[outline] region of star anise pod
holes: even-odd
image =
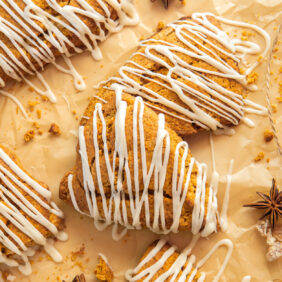
[[[168,9],[169,0],[162,0],[163,4],[166,10],[167,9]],[[184,3],[184,0],[178,0],[183,3]],[[151,2],[155,2],[157,0],[151,0]]]
[[[73,282],[86,282],[86,280],[84,274],[79,274],[81,275],[77,275],[73,280]]]
[[[163,4],[166,9],[168,8],[168,4],[169,0],[162,0]],[[151,0],[151,2],[155,2],[157,0]]]
[[[258,201],[250,204],[244,205],[244,207],[252,207],[258,209],[264,209],[265,211],[261,218],[260,219],[264,218],[264,217],[268,216],[269,218],[270,223],[273,229],[280,216],[282,216],[282,191],[279,191],[275,179],[273,179],[272,182],[272,187],[271,187],[269,195],[264,194],[260,192],[256,192],[263,200]]]

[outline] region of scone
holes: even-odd
[[[127,271],[126,276],[126,280],[131,282],[136,281],[140,282],[143,281],[185,281],[197,281],[202,276],[198,271],[194,269],[193,265],[195,261],[194,256],[184,252],[179,254],[176,247],[169,244],[169,243],[162,239],[153,243],[147,250],[136,267],[137,268]]]
[[[19,81],[24,80],[31,85],[27,77],[30,75],[37,75],[45,87],[47,92],[51,92],[48,86],[39,72],[47,63],[53,63],[57,68],[74,76],[75,80],[79,77],[68,59],[73,54],[87,50],[91,52],[95,59],[101,59],[101,53],[97,44],[105,40],[109,34],[121,30],[123,26],[136,24],[138,19],[132,3],[128,0],[115,1],[95,0],[59,0],[55,1],[39,0],[2,0],[0,3],[1,32],[0,37],[1,42],[0,49],[0,86],[4,87],[9,81],[14,80]],[[55,59],[60,55],[64,55],[67,64],[67,68],[57,65]],[[78,88],[82,86],[77,85]]]
[[[212,130],[220,129],[238,124],[244,115],[244,96],[246,92],[244,87],[248,87],[247,74],[242,74],[239,68],[240,59],[235,53],[236,45],[221,28],[220,22],[215,16],[198,13],[194,13],[191,18],[183,18],[170,24],[149,38],[141,42],[139,48],[132,56],[119,70],[116,75],[110,78],[99,86],[97,95],[108,101],[111,97],[112,85],[118,83],[124,87],[124,92],[132,95],[141,96],[146,104],[157,112],[166,114],[166,121],[170,128],[182,136],[194,134],[203,129]]]
[[[98,281],[107,282],[112,282],[114,279],[114,274],[112,269],[107,259],[103,254],[99,254],[98,257],[98,262],[95,268],[94,273]]]
[[[53,246],[49,239],[53,238],[63,239],[64,234],[58,231],[63,230],[64,224],[63,214],[51,200],[51,193],[46,185],[36,180],[25,171],[16,155],[8,149],[0,145],[0,189],[1,193],[0,206],[0,229],[1,237],[0,241],[1,251],[1,262],[11,267],[18,267],[20,271],[26,274],[31,274],[31,268],[28,257],[32,255],[38,246],[43,246],[49,255],[59,262],[60,256]]]
[[[210,207],[213,196],[209,197],[209,187],[206,182],[207,174],[206,164],[199,164],[191,154],[188,144],[181,139],[178,135],[165,124],[165,118],[163,114],[158,115],[152,110],[146,106],[141,97],[134,97],[127,94],[122,94],[122,87],[115,85],[116,89],[106,104],[96,98],[92,99],[82,118],[79,129],[79,143],[77,149],[77,158],[75,166],[63,179],[60,186],[60,198],[67,201],[71,202],[76,210],[93,218],[97,228],[102,229],[114,223],[114,238],[118,239],[118,224],[128,229],[136,229],[147,228],[156,233],[165,234],[182,230],[192,230],[193,233],[197,233],[204,228],[207,211]],[[213,232],[216,227],[215,214],[208,217],[215,220],[212,225],[209,221],[209,228],[213,225]]]

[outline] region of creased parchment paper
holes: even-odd
[[[160,0],[154,3],[149,0],[136,0],[136,4],[141,20],[139,26],[125,29],[121,32],[110,37],[101,47],[104,57],[103,61],[95,62],[88,53],[76,56],[72,60],[79,73],[85,77],[88,88],[82,92],[75,91],[71,77],[61,73],[49,65],[43,74],[58,97],[58,104],[45,102],[25,85],[15,85],[10,90],[28,110],[28,102],[39,101],[33,112],[29,112],[32,121],[25,119],[12,101],[0,96],[0,143],[14,149],[29,172],[39,179],[47,183],[51,189],[55,200],[65,213],[66,227],[69,237],[68,242],[57,242],[56,246],[64,257],[63,263],[57,264],[50,260],[43,251],[33,258],[33,274],[29,277],[23,277],[15,271],[16,281],[71,281],[75,275],[84,272],[88,281],[95,281],[93,272],[99,251],[106,256],[115,272],[115,281],[124,281],[124,274],[126,270],[135,266],[148,245],[159,237],[147,231],[130,232],[126,238],[118,242],[112,240],[110,228],[102,232],[95,230],[92,220],[78,214],[72,208],[58,199],[58,189],[61,178],[74,164],[77,139],[76,135],[78,122],[88,102],[88,97],[95,94],[93,86],[115,72],[118,68],[130,55],[137,45],[140,38],[151,35],[160,20],[167,23],[194,12],[212,12],[236,20],[241,20],[257,24],[268,31],[273,38],[277,32],[282,5],[281,0],[259,0],[255,1],[245,0],[210,0],[188,1],[185,7],[177,1],[170,1],[169,11],[164,10]],[[241,207],[244,204],[256,200],[255,191],[269,192],[272,177],[276,177],[278,184],[282,189],[282,159],[278,156],[276,142],[264,143],[263,132],[271,127],[268,118],[254,115],[248,115],[255,123],[255,127],[251,128],[241,123],[237,128],[234,136],[215,136],[214,141],[217,172],[220,172],[219,205],[221,206],[230,159],[234,159],[234,165],[228,215],[229,225],[227,233],[220,232],[205,239],[201,239],[193,251],[199,261],[218,240],[229,237],[234,244],[234,252],[220,281],[240,281],[246,275],[252,275],[252,281],[281,281],[282,273],[282,260],[270,263],[264,258],[267,251],[265,238],[260,237],[255,227],[261,212]],[[211,158],[208,132],[188,139],[194,156],[199,160],[208,164],[211,172]],[[281,62],[282,43],[279,44],[271,65],[272,76],[271,99],[274,104],[278,95],[278,84],[282,79],[279,69]],[[266,106],[266,88],[265,77],[266,65],[264,62],[257,70],[259,74],[258,91],[251,93],[248,98]],[[207,272],[207,280],[210,281],[223,261],[226,250],[221,247],[202,269]],[[34,140],[25,144],[23,137],[26,130],[33,129],[32,122],[37,122],[43,132],[42,136],[36,135]],[[189,232],[169,236],[170,241],[182,248],[189,243],[191,236]],[[280,139],[282,141],[282,103],[280,103],[274,116]],[[62,133],[59,137],[52,136],[47,132],[53,121],[60,126]],[[85,255],[76,258],[71,253],[80,249],[84,243]],[[261,150],[266,154],[262,161],[255,163],[254,159]],[[42,117],[38,120],[36,112],[39,108],[42,112]],[[241,30],[235,29],[237,36],[241,36]]]

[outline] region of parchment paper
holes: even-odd
[[[167,23],[194,12],[204,12],[208,11],[234,19],[255,23],[264,28],[274,37],[279,21],[279,13],[282,9],[282,0],[211,0],[187,1],[187,5],[183,6],[177,1],[170,1],[169,10],[165,11],[160,1],[153,3],[149,0],[136,0],[136,4],[141,20],[139,26],[125,29],[121,32],[110,37],[101,47],[104,57],[103,61],[95,62],[88,53],[77,56],[72,59],[76,68],[86,78],[87,88],[84,92],[78,92],[74,89],[71,77],[59,72],[50,65],[43,74],[58,97],[58,104],[43,101],[37,94],[29,90],[27,86],[18,84],[10,89],[26,108],[30,101],[39,101],[33,112],[29,112],[31,118],[38,123],[44,135],[36,135],[32,142],[25,144],[23,136],[26,131],[33,128],[32,123],[24,118],[13,102],[0,96],[0,143],[14,149],[29,172],[39,179],[47,183],[53,192],[54,199],[65,212],[67,231],[70,239],[66,242],[57,242],[56,246],[64,257],[63,263],[57,264],[51,261],[43,251],[33,258],[33,275],[25,278],[15,271],[18,281],[70,281],[77,274],[84,272],[88,281],[95,281],[93,272],[98,253],[102,252],[107,257],[115,272],[116,281],[124,281],[123,275],[126,270],[135,266],[149,244],[159,236],[146,231],[131,232],[124,240],[117,242],[112,240],[111,229],[101,232],[95,230],[92,220],[81,216],[69,206],[58,199],[58,189],[61,178],[74,164],[77,139],[76,134],[78,122],[88,102],[88,97],[94,94],[93,86],[115,72],[118,68],[130,55],[137,45],[140,38],[151,35],[160,20]],[[278,184],[282,189],[282,160],[278,154],[275,142],[265,143],[263,139],[263,132],[271,127],[268,118],[254,115],[248,115],[255,123],[255,128],[250,128],[242,123],[237,127],[235,136],[214,136],[216,163],[216,167],[221,176],[219,191],[219,203],[221,207],[229,161],[234,158],[234,166],[228,215],[229,219],[229,228],[227,233],[220,232],[200,241],[194,251],[199,260],[219,239],[230,238],[234,244],[234,251],[221,281],[240,281],[246,275],[251,275],[254,281],[281,281],[282,273],[282,260],[268,263],[265,257],[267,249],[265,239],[260,237],[255,228],[255,224],[260,216],[260,211],[242,208],[243,204],[256,200],[255,191],[269,192],[272,177],[276,177]],[[209,134],[205,133],[188,139],[194,156],[199,160],[208,164],[211,169]],[[282,80],[282,76],[278,69],[281,65],[282,49],[280,42],[279,50],[274,54],[278,57],[271,62],[272,78],[271,100],[276,103],[275,98],[278,94],[278,82]],[[266,105],[265,90],[265,78],[266,64],[259,66],[259,90],[249,95],[251,99],[262,105]],[[207,281],[211,280],[222,262],[226,251],[223,247],[215,254],[203,268],[207,273]],[[170,240],[181,248],[189,243],[191,236],[189,232],[174,235],[169,235]],[[281,141],[282,137],[282,102],[274,116]],[[57,123],[62,131],[62,135],[58,137],[51,136],[48,132],[51,122]],[[76,258],[70,254],[80,249],[83,243],[85,247],[85,255]],[[265,159],[256,164],[253,160],[260,151],[265,152]],[[36,109],[42,110],[42,118],[37,119]],[[239,29],[234,32],[241,36]]]

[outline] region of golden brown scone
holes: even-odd
[[[11,67],[19,77],[11,72],[5,70],[4,64],[0,64],[0,69],[1,85],[3,86],[8,82],[14,79],[21,80],[28,75],[33,74],[37,71],[42,70],[46,64],[52,62],[52,59],[46,58],[41,54],[40,63],[37,61],[39,56],[36,59],[32,54],[33,51],[29,51],[31,47],[39,51],[38,46],[47,50],[56,58],[60,55],[65,54],[63,45],[65,44],[66,48],[70,54],[81,52],[87,48],[82,38],[89,35],[85,34],[89,31],[92,37],[97,37],[96,45],[101,40],[106,39],[98,36],[102,34],[108,35],[110,32],[103,22],[115,21],[119,25],[119,18],[118,11],[106,1],[101,1],[106,8],[105,11],[97,0],[83,0],[81,6],[77,0],[56,0],[58,6],[68,10],[70,13],[70,8],[80,9],[76,13],[77,17],[82,21],[78,23],[77,18],[72,24],[64,14],[59,12],[58,8],[50,6],[46,0],[30,0],[31,4],[35,4],[37,7],[28,6],[28,2],[20,0],[2,0],[0,7],[0,17],[6,20],[9,24],[16,28],[30,39],[37,43],[33,43],[24,38],[24,43],[20,42],[16,48],[11,39],[11,33],[6,34],[3,32],[0,33],[0,40],[8,49],[14,55],[13,60],[7,56],[7,50],[0,48],[0,55],[6,57]],[[32,26],[26,17],[21,17],[12,6],[12,2],[21,10],[28,8],[31,10],[42,9],[43,12],[39,14],[40,21],[34,20],[34,22],[37,26]],[[47,13],[46,18],[50,15],[57,20],[62,21],[64,25],[48,17],[49,23],[54,24],[53,31],[54,40],[46,39],[48,29],[43,21],[42,13]],[[56,37],[55,28],[62,34],[61,38]],[[82,5],[88,5],[92,10],[91,12],[87,11]],[[88,38],[89,45],[93,45],[90,39]],[[84,12],[92,15],[82,15],[83,11]],[[94,15],[94,10],[98,14]],[[19,66],[23,63],[23,67]],[[25,54],[26,58],[22,55]],[[33,36],[31,35],[32,30]]]
[[[84,134],[79,137],[78,153],[75,167],[65,176],[61,182],[59,195],[61,199],[71,202],[78,211],[89,214],[93,217],[109,223],[118,223],[129,228],[147,228],[149,224],[151,231],[164,233],[163,227],[170,229],[178,216],[174,216],[174,209],[180,207],[179,222],[176,230],[190,230],[192,221],[192,214],[194,206],[195,194],[197,187],[197,179],[198,169],[195,163],[191,164],[191,153],[188,149],[186,159],[182,160],[184,149],[180,148],[178,161],[174,165],[177,145],[183,141],[176,133],[167,126],[164,127],[170,138],[169,150],[170,151],[166,169],[164,173],[164,183],[159,186],[164,190],[161,194],[162,200],[157,198],[157,188],[154,182],[154,171],[148,184],[148,190],[144,189],[143,166],[140,145],[140,135],[138,139],[138,155],[134,153],[133,133],[133,113],[136,99],[128,94],[122,95],[122,102],[126,102],[125,129],[124,135],[126,140],[127,152],[127,162],[132,185],[129,184],[127,174],[124,170],[120,185],[122,201],[117,207],[113,197],[117,190],[119,162],[119,155],[116,156],[114,176],[114,193],[112,191],[105,154],[102,133],[102,123],[99,117],[97,121],[97,141],[99,148],[99,164],[95,161],[98,151],[94,148],[93,135],[93,112],[95,108],[101,106],[105,122],[106,143],[109,154],[109,163],[112,165],[115,148],[121,142],[116,135],[115,127],[118,126],[115,94],[112,94],[107,103],[103,104],[96,98],[92,99],[81,120],[80,129],[84,129]],[[145,153],[147,162],[147,172],[151,164],[156,144],[159,118],[155,112],[146,106],[144,106],[143,120]],[[140,213],[140,226],[132,223],[136,212],[132,209],[132,203],[137,201],[136,193],[147,198],[147,204],[142,203]],[[184,160],[183,172],[183,182],[179,189],[184,198],[182,206],[173,191],[173,175],[177,175],[178,182],[181,172],[181,163]],[[89,197],[94,199],[93,206],[88,206],[86,180],[89,184],[93,180],[95,189],[95,199],[91,196]],[[159,217],[154,208],[162,202],[165,225],[161,226],[161,220],[158,218],[157,225],[153,227],[155,217]],[[206,196],[204,203],[206,213],[208,202],[209,189],[207,184],[205,190]],[[136,172],[134,167],[138,161],[138,179],[139,185],[137,189],[133,183],[136,183]],[[81,151],[83,139],[85,142],[87,155]],[[85,176],[88,170],[87,165],[92,173],[89,179]],[[90,213],[97,208],[100,217]],[[188,182],[188,188],[184,194],[184,183]],[[83,163],[81,157],[82,153],[84,160],[88,157],[88,163]],[[107,207],[106,212],[110,212],[107,219],[105,213],[105,206]],[[117,219],[119,211],[122,218]],[[132,193],[133,199],[129,200]],[[191,173],[189,178],[189,168]],[[98,188],[100,183],[102,187]],[[148,209],[146,213],[146,204]]]
[[[46,198],[40,191],[49,190],[47,185],[35,179],[26,172],[17,156],[11,151],[0,144],[0,190],[3,193],[0,200],[0,218],[9,230],[20,239],[21,243],[27,247],[35,246],[39,245],[26,232],[30,229],[22,219],[19,219],[25,228],[21,231],[7,216],[4,207],[5,206],[14,211],[17,209],[30,224],[46,238],[50,238],[55,236],[56,232],[52,231],[47,228],[46,224],[42,223],[40,219],[33,218],[27,214],[26,208],[27,209],[35,208],[48,222],[56,227],[58,231],[62,230],[64,227],[64,221],[61,213],[57,208],[58,214],[53,213],[50,199]],[[14,237],[1,227],[0,226],[0,231],[4,233],[4,237],[12,241],[16,245],[20,252],[22,251],[22,247],[16,242]],[[14,253],[1,239],[1,254],[9,256],[14,254]],[[42,205],[36,197],[46,204],[44,208]],[[19,169],[24,176],[18,174]],[[20,199],[19,195],[23,195],[23,199]],[[29,181],[34,181],[34,183],[27,182]],[[8,157],[10,161],[6,161]],[[16,194],[17,190],[20,194]],[[34,189],[40,189],[37,191]],[[27,204],[24,204],[25,200]]]
[[[189,105],[177,94],[172,85],[183,89],[184,96],[193,100],[198,109],[202,110],[221,124],[220,126],[230,126],[238,123],[243,115],[242,107],[244,90],[241,84],[235,80],[224,76],[223,72],[200,58],[191,57],[190,55],[176,51],[171,52],[179,57],[177,58],[192,67],[220,73],[223,77],[213,73],[206,73],[196,70],[192,71],[199,77],[205,80],[211,80],[226,90],[231,91],[238,97],[236,101],[225,93],[221,94],[221,98],[217,98],[209,93],[195,81],[190,80],[173,70],[174,64],[168,55],[160,54],[162,50],[158,51],[155,50],[151,51],[151,47],[158,44],[162,46],[170,44],[182,48],[187,51],[193,50],[183,43],[178,37],[174,29],[168,25],[141,44],[139,48],[125,65],[121,67],[118,73],[101,85],[98,91],[98,95],[104,99],[109,100],[111,96],[111,86],[115,83],[119,83],[125,86],[124,92],[127,93],[142,96],[146,101],[157,112],[162,112],[166,114],[166,121],[169,126],[181,136],[193,135],[205,127],[199,124],[199,119],[193,117],[189,118],[183,113],[166,105],[161,101],[156,101],[155,93],[182,108],[181,110],[188,110],[195,114],[193,106]],[[197,38],[198,43],[193,42],[191,38],[185,37],[187,41],[212,58],[218,61],[222,61],[227,64],[235,71],[239,74],[239,67],[236,61],[207,42],[192,35],[190,30],[183,30],[183,34],[187,34],[194,39]],[[221,100],[221,104],[219,109],[227,105],[225,98],[235,103],[240,109],[236,114],[229,108],[225,114],[219,114],[214,108],[206,109],[213,104],[204,98],[202,100],[188,89],[183,88],[188,87],[201,93],[206,97],[217,102]],[[230,54],[230,51],[214,38],[207,36],[207,39],[215,45]],[[188,17],[180,19],[176,25],[184,25],[186,20],[196,23]],[[210,22],[220,28],[220,22],[213,17],[209,17]],[[172,71],[170,82],[163,78],[156,75],[168,75],[168,71]],[[146,54],[150,51],[155,58],[150,57]],[[207,129],[212,127],[204,123]],[[229,118],[231,115],[233,119],[231,123]],[[214,126],[213,130],[219,127],[219,126]],[[198,22],[197,26],[202,26]],[[170,84],[172,79],[174,82]],[[178,86],[181,84],[185,86]]]
[[[156,241],[152,244],[151,244],[142,257],[138,265],[135,269],[129,271],[126,275],[126,279],[129,281],[134,281],[138,282],[145,281],[149,274],[151,277],[149,281],[154,281],[158,279],[161,275],[165,275],[170,270],[172,266],[180,255],[175,246],[170,245],[168,242],[163,242],[160,250],[156,250],[157,244],[161,243],[162,240]],[[184,264],[181,266],[180,262],[176,263],[176,269],[162,281],[178,281],[183,274],[183,272],[187,265],[188,264],[189,256],[188,256]],[[182,277],[181,281],[188,281],[195,268],[191,266],[190,271],[183,277]],[[193,275],[193,279],[190,281],[198,281],[201,273],[197,272]],[[161,258],[168,253],[168,256],[161,265],[157,266],[157,263],[160,263]],[[143,260],[148,259],[148,256],[150,256],[150,260],[143,264]],[[146,274],[145,272],[150,268],[152,269]],[[175,273],[179,273],[174,277],[173,277]],[[155,270],[151,268],[155,266]],[[139,274],[139,280],[137,277]],[[171,252],[169,256],[170,250]]]
[[[98,261],[98,262],[94,271],[96,278],[100,281],[109,282],[113,281],[114,276],[111,268],[106,259],[103,255],[99,254]]]

